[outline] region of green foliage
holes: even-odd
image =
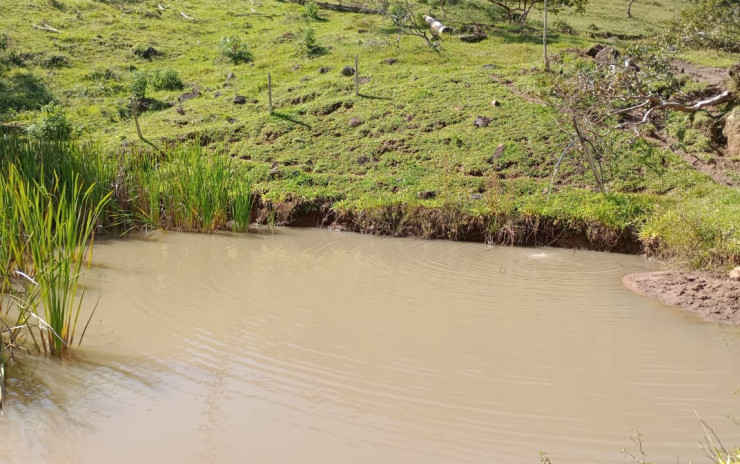
[[[16,325],[39,335],[31,337],[38,350],[60,355],[72,346],[84,292],[84,285],[81,281],[83,267],[87,267],[92,253],[93,238],[100,215],[107,206],[110,193],[100,195],[98,185],[88,183],[84,175],[70,168],[73,162],[63,144],[44,142],[21,142],[19,138],[0,138],[0,238],[0,294],[12,296],[7,301],[16,318]],[[80,163],[81,171],[89,172],[87,167]]]
[[[246,42],[239,35],[232,35],[221,39],[219,46],[219,50],[222,55],[227,58],[235,64],[245,63],[253,60],[254,56]]]
[[[647,223],[640,233],[642,240],[647,244],[650,251],[660,255],[670,257],[689,267],[715,269],[740,264],[740,231],[737,226],[740,215],[740,193],[717,186],[700,186],[687,191],[683,198],[669,206],[658,211]]]
[[[110,68],[105,68],[95,67],[86,77],[91,80],[98,81],[112,80],[116,81],[120,80],[120,76],[118,72]]]
[[[697,0],[694,4],[682,11],[679,16],[672,20],[663,36],[664,40],[669,44],[674,46],[698,49],[709,49],[735,53],[740,52],[740,14],[740,3],[736,0]]]
[[[562,19],[557,19],[553,26],[554,30],[564,34],[572,35],[577,34],[575,30],[569,23]]]
[[[183,90],[184,85],[177,71],[173,70],[170,67],[163,70],[157,70],[149,75],[149,81],[155,90]]]
[[[428,33],[429,28],[425,21],[421,12],[417,11],[417,6],[406,0],[391,3],[386,10],[386,16],[392,23],[396,30],[402,34],[414,36],[422,38],[430,48],[438,52],[439,51],[440,43],[434,36],[430,37]]]
[[[493,4],[503,9],[509,23],[516,23],[523,24],[527,19],[532,8],[543,9],[544,5],[544,0],[488,0]],[[575,13],[582,14],[584,13],[589,0],[548,0],[548,11],[555,14],[559,13],[566,9],[571,10]]]
[[[66,113],[62,107],[53,102],[44,107],[31,125],[27,128],[27,132],[30,137],[39,140],[66,140],[70,138],[72,134],[72,129],[67,119]]]
[[[45,56],[40,58],[37,62],[39,66],[52,69],[70,66],[71,62],[67,56],[61,55],[53,55],[49,56]]]
[[[143,72],[135,71],[132,75],[131,81],[129,85],[131,97],[133,101],[138,102],[142,102],[146,100],[146,92],[148,84],[148,75]]]
[[[309,28],[304,31],[300,44],[302,53],[307,56],[312,57],[321,54],[325,49],[319,44],[316,34],[315,30],[313,28]]]
[[[319,15],[320,10],[318,5],[313,2],[309,1],[304,4],[304,16],[308,19],[312,20],[317,21],[321,19]]]
[[[668,97],[679,90],[680,83],[673,71],[671,63],[676,57],[670,49],[664,48],[654,49],[641,44],[628,45],[625,51],[626,58],[637,64],[640,70],[635,73],[633,81],[629,88],[630,93],[640,91]],[[623,78],[629,79],[630,71],[625,69]]]
[[[139,43],[134,46],[133,51],[134,55],[135,55],[139,57],[143,57],[146,52],[148,48],[148,46],[144,44]]]
[[[4,33],[0,33],[0,51],[4,51],[7,49],[8,45],[8,38],[7,34],[3,32]]]

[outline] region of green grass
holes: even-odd
[[[557,158],[568,140],[558,126],[556,114],[536,98],[543,89],[533,69],[541,65],[539,15],[533,11],[527,28],[506,26],[500,11],[486,1],[474,0],[447,7],[447,15],[422,5],[423,9],[458,30],[473,21],[490,26],[488,40],[470,45],[445,35],[440,55],[428,49],[420,38],[402,37],[397,47],[396,34],[382,17],[320,10],[320,21],[306,17],[306,7],[284,2],[186,2],[159,13],[154,2],[124,2],[125,6],[90,0],[60,0],[61,10],[45,2],[8,5],[0,23],[9,36],[8,50],[26,58],[5,72],[7,96],[5,119],[24,126],[35,120],[37,109],[53,99],[65,109],[74,133],[109,155],[95,158],[99,166],[117,166],[113,152],[138,153],[123,158],[128,198],[114,198],[120,209],[136,215],[135,221],[193,230],[229,227],[244,229],[252,192],[258,194],[270,217],[286,221],[278,205],[328,204],[337,214],[378,220],[397,228],[410,227],[421,208],[445,212],[434,219],[455,224],[465,217],[481,221],[492,238],[539,221],[564,225],[588,237],[640,234],[650,245],[663,228],[644,229],[662,218],[662,213],[690,201],[713,203],[717,192],[731,192],[698,172],[673,153],[644,143],[622,143],[602,161],[610,197],[604,198],[595,191],[592,175],[576,155],[565,158],[548,198],[546,194]],[[598,42],[626,44],[622,39],[591,38],[590,33],[650,35],[688,3],[683,0],[634,2],[632,20],[626,18],[626,4],[593,0],[582,17],[565,11],[551,19],[566,21],[578,34],[551,33],[551,54],[574,48],[585,49]],[[148,110],[139,116],[144,135],[160,146],[171,147],[201,139],[202,148],[167,148],[168,157],[161,165],[141,148],[129,111],[130,84],[136,75],[149,75]],[[234,62],[219,51],[223,37],[241,37],[252,55],[250,62]],[[685,57],[701,64],[728,66],[737,56],[690,52]],[[343,66],[352,65],[359,54],[360,76],[369,78],[355,97],[353,79],[339,75]],[[719,250],[725,266],[738,259],[729,242],[716,243],[710,238],[700,246]],[[302,43],[309,28],[314,31],[321,54],[306,54]],[[272,75],[275,113],[268,114],[267,73]],[[54,34],[30,28],[46,19],[62,33]],[[490,118],[490,126],[478,129],[473,123],[478,115]],[[668,257],[675,242],[667,239],[657,250]],[[197,87],[199,95],[179,102],[180,95]],[[141,56],[150,45],[161,53],[146,59]],[[419,192],[434,191],[434,198],[419,200]],[[115,172],[105,172],[106,182],[116,183]],[[247,104],[234,105],[236,95],[246,96]],[[492,157],[498,145],[505,146],[500,158]],[[162,85],[165,70],[172,85]],[[692,148],[704,146],[689,136]],[[698,260],[700,266],[716,260]]]

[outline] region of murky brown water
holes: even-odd
[[[635,429],[642,432],[649,458],[668,462],[702,460],[696,444],[702,435],[694,410],[730,442],[736,439],[738,430],[725,416],[739,411],[740,399],[730,392],[740,385],[740,330],[700,322],[692,315],[633,294],[619,285],[622,274],[651,267],[638,257],[553,249],[523,249],[431,241],[386,239],[325,231],[279,229],[273,233],[238,236],[167,234],[148,239],[98,243],[88,302],[102,296],[81,351],[73,361],[26,360],[9,382],[11,393],[0,428],[5,446],[0,462],[41,462],[110,463],[163,462],[192,463],[538,463],[538,450],[546,450],[555,464],[625,462],[621,449],[635,448],[629,438]]]

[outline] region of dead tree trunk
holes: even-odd
[[[323,9],[342,12],[356,13],[367,14],[373,14],[382,15],[383,11],[379,9],[368,8],[363,6],[356,6],[336,4],[332,3],[320,2],[313,2],[318,6]],[[307,0],[288,0],[289,2],[294,3],[301,5],[305,5]]]

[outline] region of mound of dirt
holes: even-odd
[[[626,287],[637,293],[658,299],[665,304],[682,307],[697,313],[705,320],[740,325],[740,282],[732,280],[726,277],[717,277],[706,273],[696,272],[665,271],[661,272],[630,274],[623,277],[623,282]]]

